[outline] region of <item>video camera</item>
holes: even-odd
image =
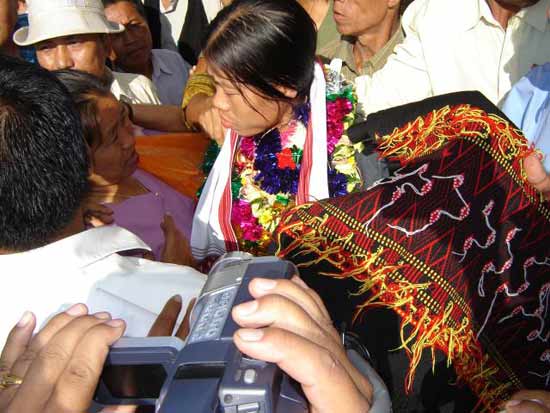
[[[231,311],[234,306],[252,299],[248,290],[249,283],[255,277],[276,279],[291,278],[298,271],[292,263],[273,257],[254,258],[249,254],[237,252],[226,254],[215,263],[201,292],[191,316],[189,334],[185,343],[176,337],[124,338],[113,345],[110,351],[96,393],[95,402],[105,405],[129,404],[134,405],[154,405],[156,413],[308,413],[307,403],[298,384],[294,382],[274,364],[245,357],[234,345],[232,337],[238,327],[231,317]]]

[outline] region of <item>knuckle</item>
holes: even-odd
[[[46,347],[38,354],[38,358],[40,362],[48,364],[53,362],[56,363],[60,363],[64,362],[68,360],[70,356],[66,350],[62,346],[58,344],[51,344]]]
[[[335,372],[341,370],[342,366],[338,359],[334,356],[332,352],[325,348],[321,348],[319,356],[320,364],[325,369],[330,372]]]
[[[37,357],[37,351],[31,348],[29,348],[19,357],[18,361],[23,363],[25,364],[32,363]]]
[[[72,361],[66,370],[66,379],[68,383],[73,385],[78,386],[82,384],[91,382],[95,381],[97,377],[97,373],[94,368],[92,368],[88,360],[83,358],[79,358]]]

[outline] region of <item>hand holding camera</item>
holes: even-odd
[[[234,306],[231,313],[235,322],[232,335],[236,347],[229,364],[236,362],[254,366],[261,378],[265,367],[269,378],[277,378],[278,373],[273,374],[273,363],[301,385],[309,403],[300,403],[299,397],[285,402],[298,409],[309,406],[310,412],[367,412],[372,398],[370,384],[349,361],[320,298],[298,278],[289,273],[284,277],[254,279],[246,287],[247,301]],[[0,412],[16,412],[35,413],[48,411],[82,413],[88,410],[109,346],[122,334],[123,323],[111,320],[106,312],[94,316],[86,315],[85,306],[76,305],[78,315],[61,314],[53,318],[41,332],[28,344],[34,327],[34,318],[24,327],[15,327],[2,356],[0,376],[8,373],[23,379],[21,383],[8,386],[0,392]],[[164,313],[157,326],[162,333],[167,313],[174,313],[173,309]],[[255,405],[251,402],[242,409],[234,411],[254,411]],[[178,405],[177,412],[189,411],[185,402]],[[248,382],[254,382],[246,370],[240,372]],[[279,388],[267,386],[275,397],[279,395]],[[199,316],[191,321],[191,335],[197,331],[194,324]],[[190,379],[192,370],[183,371],[182,377]],[[203,311],[208,308],[198,300],[198,310]],[[62,363],[56,358],[64,355]],[[217,287],[228,284],[222,281]],[[236,390],[229,385],[229,392]],[[229,319],[224,326],[234,321]]]

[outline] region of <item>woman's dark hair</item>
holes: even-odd
[[[111,95],[110,88],[100,79],[95,76],[88,73],[76,70],[61,70],[53,72],[57,78],[68,90],[76,106],[77,111],[80,115],[84,137],[89,148],[101,142],[101,138],[98,119],[97,118],[97,105],[96,101],[97,97],[106,97]]]
[[[236,0],[229,6],[223,9],[211,23],[205,42],[204,55],[208,62],[225,74],[237,88],[241,85],[247,85],[265,97],[283,101],[291,100],[278,90],[276,86],[297,90],[297,99],[303,100],[308,96],[314,73],[316,41],[316,31],[315,24],[305,10],[294,0]]]

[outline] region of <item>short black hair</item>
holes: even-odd
[[[66,87],[74,102],[81,121],[84,138],[89,147],[92,148],[101,142],[101,137],[99,125],[97,102],[97,97],[104,97],[111,96],[110,88],[100,79],[93,75],[82,71],[64,69],[52,72],[62,84]]]
[[[24,251],[46,245],[59,237],[76,216],[82,201],[88,190],[88,159],[86,145],[83,138],[80,120],[68,91],[50,72],[38,66],[13,58],[0,55],[0,248],[13,252]]]
[[[110,5],[112,5],[121,2],[127,2],[132,3],[140,15],[146,19],[147,21],[147,16],[144,5],[142,4],[140,0],[102,0],[103,6],[105,8]]]
[[[314,75],[316,40],[317,35],[315,24],[311,18],[296,0],[236,0],[229,6],[221,10],[211,24],[205,41],[204,54],[206,60],[227,75],[230,81],[236,85],[249,85],[266,97],[282,101],[291,100],[275,87],[280,86],[296,90],[298,99],[305,99],[309,94]]]

